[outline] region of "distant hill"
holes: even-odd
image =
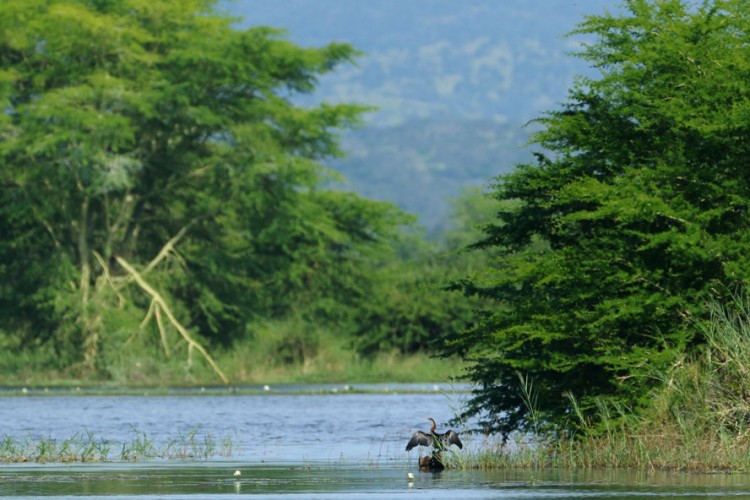
[[[242,25],[267,25],[286,29],[290,40],[305,46],[319,46],[334,41],[350,43],[364,53],[355,66],[344,67],[323,79],[316,94],[301,104],[317,101],[363,103],[381,108],[367,116],[367,127],[345,136],[344,146],[351,151],[350,159],[331,163],[348,178],[353,187],[369,197],[393,201],[406,210],[419,214],[426,225],[435,228],[447,205],[445,198],[457,195],[461,186],[480,183],[510,168],[523,155],[517,147],[527,139],[522,125],[562,102],[576,75],[592,73],[583,62],[569,55],[584,41],[579,37],[563,38],[587,15],[615,8],[617,0],[237,0],[224,2],[225,9],[243,18]]]
[[[346,159],[332,162],[331,166],[344,174],[352,189],[368,197],[393,202],[409,212],[419,214],[422,225],[432,231],[442,229],[448,207],[445,200],[457,196],[464,186],[485,184],[491,178],[510,170],[514,164],[529,159],[530,153],[523,147],[528,139],[526,131],[522,128],[485,120],[434,119],[410,121],[398,126],[365,128],[345,136],[343,143],[349,154]]]

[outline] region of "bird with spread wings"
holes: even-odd
[[[442,433],[437,433],[436,430],[437,425],[434,419],[426,417],[432,424],[430,431],[427,433],[420,431],[415,432],[406,446],[406,452],[417,446],[430,446],[438,450],[443,450],[452,445],[456,445],[460,449],[464,448],[457,433],[452,430]]]

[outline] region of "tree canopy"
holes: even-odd
[[[518,375],[534,383],[538,419],[559,432],[571,418],[571,395],[586,416],[603,399],[638,410],[659,378],[654,375],[677,361],[679,353],[698,349],[705,342],[694,322],[705,316],[708,295],[720,297],[735,285],[748,283],[750,251],[750,142],[750,86],[750,4],[741,0],[709,0],[698,6],[682,0],[627,0],[620,11],[587,17],[577,30],[594,38],[579,54],[601,72],[599,77],[578,79],[561,109],[548,112],[539,121],[543,130],[536,135],[537,162],[519,165],[493,185],[493,195],[500,203],[496,221],[487,227],[479,247],[492,249],[497,255],[489,268],[456,284],[466,292],[496,300],[476,327],[451,339],[445,352],[459,352],[472,362],[470,378],[480,384],[466,414],[479,416],[485,429],[506,433],[526,427],[530,419]]]
[[[260,316],[271,317],[294,311],[335,321],[345,307],[367,295],[369,279],[363,260],[389,249],[388,240],[406,219],[394,206],[323,188],[332,174],[321,167],[320,159],[340,155],[336,131],[355,125],[364,108],[346,104],[325,104],[304,108],[294,105],[294,95],[313,92],[319,76],[353,60],[357,52],[347,44],[332,43],[322,48],[303,48],[286,41],[280,31],[262,27],[240,30],[208,0],[7,0],[0,3],[0,231],[0,309],[5,320],[1,332],[16,346],[50,345],[58,362],[96,371],[107,352],[117,349],[147,323],[158,325],[166,350],[165,327],[177,328],[192,349],[202,347],[195,334],[214,343],[226,343],[245,334],[248,322]]]

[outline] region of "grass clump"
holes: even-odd
[[[129,461],[133,461],[156,458],[160,455],[152,439],[150,438],[143,432],[133,429],[134,437],[130,442],[121,444],[120,459]]]
[[[176,438],[169,440],[162,453],[163,457],[171,459],[184,459],[189,458],[208,459],[216,456],[227,457],[232,456],[236,448],[231,437],[227,436],[221,441],[217,441],[215,437],[211,434],[199,435],[196,428],[186,433],[180,433]]]
[[[176,437],[168,439],[162,444],[157,444],[143,432],[133,429],[135,436],[131,441],[122,445],[119,459],[129,461],[135,461],[149,459],[207,459],[218,456],[227,457],[231,456],[237,449],[231,436],[227,436],[219,442],[211,433],[200,435],[197,428],[184,433],[180,431]]]
[[[131,440],[120,444],[118,454],[112,452],[114,443],[96,438],[92,433],[76,434],[64,440],[48,437],[37,438],[33,437],[15,438],[5,434],[0,440],[0,462],[7,463],[35,462],[39,463],[62,462],[97,462],[117,460],[132,461],[159,459],[208,459],[216,456],[229,457],[237,450],[230,435],[219,441],[210,434],[201,435],[196,428],[186,433],[181,433],[160,445],[143,432],[133,429],[134,436]]]
[[[110,445],[103,440],[98,440],[90,433],[77,433],[70,438],[62,440],[49,437],[37,438],[27,437],[19,440],[6,435],[0,440],[0,461],[5,462],[87,462],[104,460],[110,452]]]

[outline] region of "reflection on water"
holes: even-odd
[[[480,498],[650,498],[658,495],[676,498],[750,497],[750,477],[743,475],[707,475],[626,473],[607,471],[476,471],[450,470],[439,474],[421,473],[415,468],[417,453],[406,453],[403,448],[414,430],[427,428],[426,415],[444,424],[468,395],[454,392],[354,394],[346,390],[333,394],[329,387],[323,394],[297,390],[267,392],[261,395],[214,393],[150,396],[136,395],[26,396],[0,397],[0,436],[66,439],[77,433],[89,433],[114,445],[132,440],[134,429],[158,443],[195,431],[221,439],[230,436],[235,453],[227,458],[141,462],[112,461],[88,464],[0,464],[0,497],[23,498],[92,498],[113,496],[147,498],[229,498],[252,495],[310,498]],[[470,453],[473,445],[471,436],[461,436]]]

